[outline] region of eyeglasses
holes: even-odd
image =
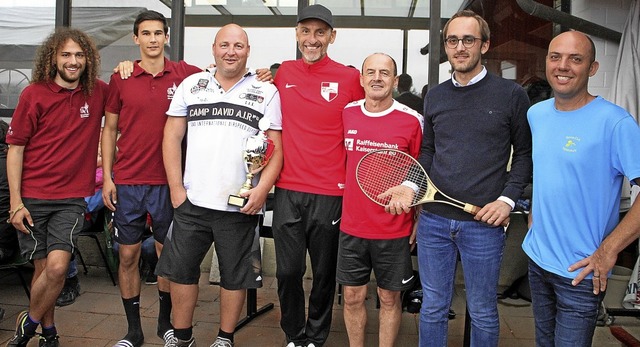
[[[457,48],[460,41],[461,41],[464,47],[468,49],[474,47],[476,40],[484,41],[480,38],[479,38],[472,36],[465,36],[461,38],[459,38],[455,36],[451,36],[446,38],[445,41],[447,47],[453,49]]]

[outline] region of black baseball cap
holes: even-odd
[[[305,20],[310,19],[318,19],[323,21],[328,24],[333,29],[333,20],[331,11],[325,7],[319,4],[314,5],[308,6],[302,9],[299,14],[297,21],[298,23]]]

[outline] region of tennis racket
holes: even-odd
[[[384,149],[370,152],[361,158],[356,168],[356,180],[363,193],[372,201],[382,206],[387,206],[394,197],[406,202],[411,207],[426,203],[438,203],[447,204],[461,209],[473,215],[480,211],[480,207],[451,198],[440,191],[432,182],[418,161],[408,154],[398,150]]]

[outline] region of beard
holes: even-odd
[[[301,54],[305,61],[312,63],[314,63],[320,60],[326,55],[326,51],[321,49],[322,50],[315,50],[311,52],[302,45],[299,45],[299,50]]]
[[[474,70],[480,63],[480,57],[478,56],[475,57],[471,56],[469,61],[462,63],[457,63],[452,59],[451,58],[450,63],[454,72],[467,73],[468,73]]]
[[[64,67],[64,65],[60,67],[57,67],[57,72],[61,79],[66,82],[69,83],[74,83],[78,81],[80,79],[84,72],[84,65],[77,65],[72,67],[77,67],[77,72],[72,74],[68,73],[68,72]]]

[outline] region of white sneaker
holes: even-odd
[[[177,344],[178,340],[174,335],[174,330],[172,329],[170,329],[166,331],[163,337],[164,343],[165,341],[164,347],[175,347]]]
[[[224,338],[218,336],[214,342],[210,347],[232,347],[234,346],[232,342],[228,339]]]
[[[316,347],[314,343],[311,343],[307,344],[307,346],[305,347]]]

